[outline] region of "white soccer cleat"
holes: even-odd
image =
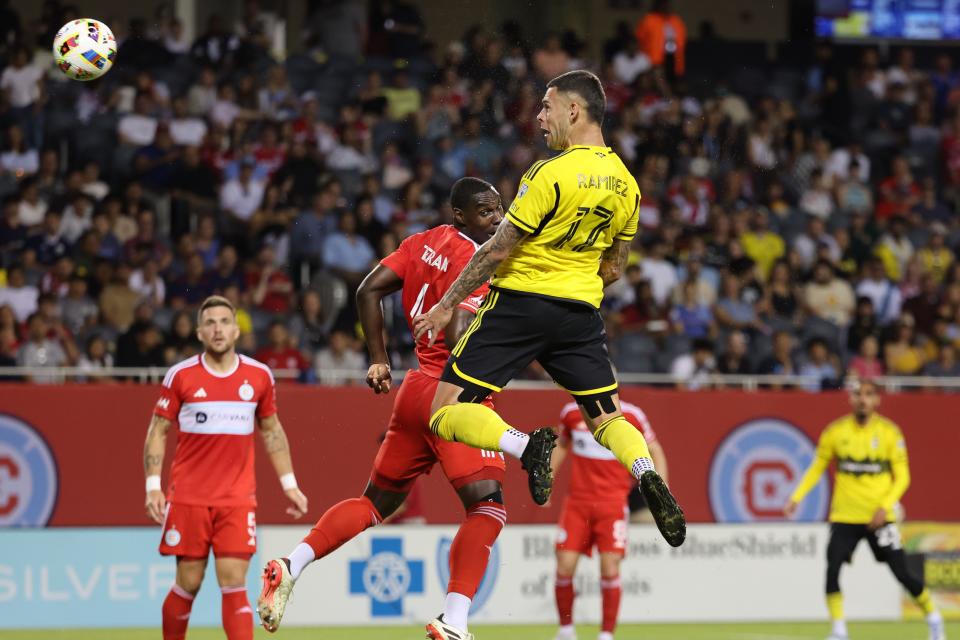
[[[567,627],[563,626],[559,627],[558,631],[553,640],[577,640],[577,636],[574,627],[571,625]]]
[[[941,616],[939,619],[928,622],[929,632],[929,640],[946,640],[945,624]]]
[[[842,635],[833,634],[833,633],[829,636],[828,636],[826,640],[850,640],[849,636],[847,635]]]
[[[426,638],[429,640],[474,640],[474,635],[450,625],[443,621],[442,614],[426,625]]]
[[[262,572],[263,587],[257,602],[257,610],[263,627],[270,633],[277,632],[295,582],[291,575],[286,562],[278,558],[269,561]]]

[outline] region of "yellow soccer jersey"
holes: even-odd
[[[491,280],[494,287],[582,302],[599,308],[603,293],[603,285],[598,273],[600,255],[617,239],[631,240],[637,232],[640,195],[637,183],[616,154],[608,147],[578,145],[569,148],[553,158],[535,163],[523,176],[516,196],[507,213],[508,220],[528,234],[501,264]]]
[[[836,459],[836,475],[830,517],[831,522],[854,524],[867,524],[879,507],[886,509],[888,522],[894,520],[893,508],[905,492],[910,482],[908,458],[903,436],[898,426],[883,416],[874,414],[864,426],[859,425],[851,414],[830,424],[820,436],[814,460],[791,498],[798,503],[816,484],[832,460]]]

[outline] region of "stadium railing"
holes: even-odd
[[[775,388],[817,390],[820,385],[819,378],[797,375],[748,375],[714,374],[697,378],[691,387],[665,373],[631,373],[623,372],[617,375],[621,384],[674,388],[729,388],[750,391]],[[102,381],[106,379],[155,384],[161,382],[167,371],[168,367],[113,367],[93,369],[77,367],[0,367],[0,383],[27,380],[37,383],[77,383]],[[960,377],[902,376],[886,376],[875,379],[886,392],[894,392],[914,390],[960,392]],[[334,379],[364,384],[365,373],[352,370],[328,370],[324,374]],[[514,380],[508,385],[508,389],[547,389],[556,387],[552,382],[545,380]],[[303,375],[298,369],[280,369],[273,371],[275,378],[282,380],[297,380]],[[404,371],[396,371],[393,375],[396,380],[402,380]]]

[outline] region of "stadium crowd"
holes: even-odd
[[[845,50],[821,42],[805,57],[716,70],[717,56],[688,55],[684,65],[645,53],[644,30],[622,23],[596,55],[572,31],[531,42],[516,23],[477,26],[441,49],[424,39],[424,19],[412,3],[346,1],[324,3],[306,23],[305,52],[276,61],[277,16],[252,1],[232,28],[214,16],[195,42],[184,41],[181,24],[161,8],[153,18],[113,25],[120,44],[116,67],[100,81],[69,82],[50,64],[49,44],[58,26],[76,15],[75,8],[47,1],[40,22],[23,26],[13,10],[5,7],[3,53],[0,164],[0,365],[107,367],[167,366],[197,352],[194,309],[208,294],[222,293],[237,305],[242,349],[276,369],[298,370],[300,381],[338,384],[361,380],[367,365],[351,296],[369,268],[411,234],[453,219],[446,194],[455,179],[470,174],[494,183],[508,207],[522,171],[546,153],[535,119],[546,80],[573,67],[595,69],[607,91],[606,137],[640,182],[640,229],[625,277],[608,288],[603,306],[613,358],[621,372],[670,372],[681,387],[703,388],[710,373],[803,375],[798,385],[812,390],[836,386],[844,375],[960,376],[960,267],[955,251],[960,235],[960,77],[950,53],[937,53],[922,65],[912,48]],[[412,344],[398,300],[387,309],[392,356],[397,369],[412,362]],[[699,50],[725,50],[704,28]]]

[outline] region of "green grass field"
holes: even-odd
[[[623,625],[618,630],[617,637],[626,640],[823,640],[829,632],[827,623],[772,623],[768,624],[650,625]],[[257,629],[256,640],[272,639],[279,640],[413,640],[424,637],[418,627],[324,627],[283,629],[274,636]],[[160,630],[134,629],[102,630],[89,629],[72,631],[54,630],[24,631],[0,631],[0,640],[158,640]],[[851,640],[926,640],[926,624],[916,622],[900,623],[850,623]],[[556,627],[544,625],[490,626],[478,625],[470,628],[479,640],[552,640]],[[188,640],[221,640],[225,637],[220,629],[200,628],[188,632]],[[578,630],[580,640],[591,640],[596,637],[597,627],[582,626]],[[960,623],[951,623],[947,625],[949,637],[960,638]]]

